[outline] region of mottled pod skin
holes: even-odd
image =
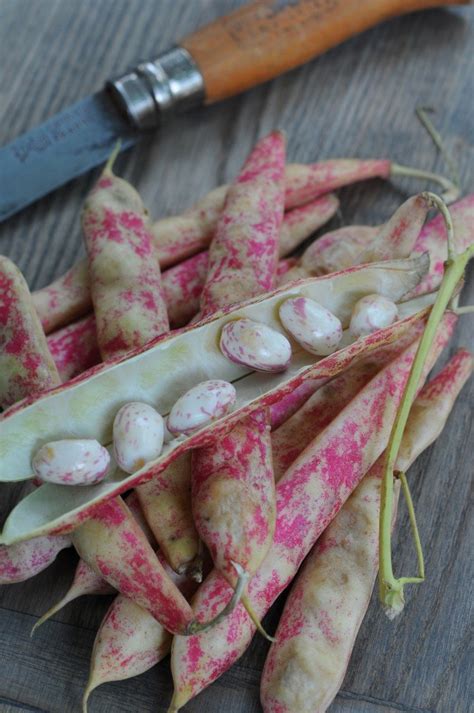
[[[286,210],[309,206],[298,215],[298,222],[305,219],[309,220],[308,226],[311,233],[333,216],[339,204],[334,196],[322,199],[317,206],[317,200],[337,188],[374,177],[382,177],[387,178],[390,174],[390,162],[386,160],[333,159],[312,164],[291,164],[285,167],[285,192],[284,201]],[[213,190],[201,199],[183,215],[157,221],[151,228],[160,256],[160,264],[163,268],[176,263],[209,245],[213,236],[230,188],[224,185]],[[295,236],[289,241],[288,252],[296,247]],[[310,203],[314,204],[314,210],[309,208]]]
[[[172,636],[152,616],[149,612],[122,595],[118,595],[113,601],[102,622],[95,638],[91,659],[90,675],[84,697],[84,705],[93,689],[107,682],[127,679],[140,674],[150,669],[166,656],[170,652]],[[168,574],[187,599],[194,593],[197,584],[184,577],[179,577],[171,571],[159,552],[158,556]]]
[[[380,227],[359,225],[345,226],[325,234],[316,241],[310,244],[301,257],[300,266],[310,275],[319,276],[345,269],[354,265],[358,255],[375,241]],[[287,281],[298,274],[293,272],[286,277]]]
[[[436,289],[441,282],[444,271],[444,263],[447,258],[447,243],[446,228],[442,216],[438,215],[426,224],[420,233],[414,247],[414,253],[419,254],[428,250],[430,257],[430,268],[429,272],[411,294],[421,294]],[[457,253],[463,252],[468,246],[474,242],[474,193],[449,206],[454,228],[454,242]]]
[[[196,220],[193,209],[183,216],[164,219],[154,224],[150,229],[160,265],[163,270],[170,262],[174,264],[162,273],[162,286],[170,323],[174,327],[184,326],[199,310],[200,296],[208,271],[208,251],[194,253],[208,246],[216,228],[219,212],[212,223],[212,229],[205,233],[205,240],[197,240],[189,258],[189,238],[181,240],[181,231]],[[92,307],[87,259],[80,261],[64,275],[50,285],[33,293],[33,300],[46,335],[86,314]],[[320,197],[304,206],[287,212],[284,217],[280,232],[280,256],[287,255],[332,217],[338,209],[339,201],[333,194]],[[175,248],[171,234],[175,235],[176,245],[181,245],[182,250]],[[165,235],[170,240],[168,249],[165,243]],[[224,206],[224,192],[219,208]],[[158,235],[162,236],[158,242]]]
[[[375,375],[414,341],[421,333],[421,326],[414,329],[395,344],[378,350],[325,384],[319,387],[300,408],[272,432],[272,451],[275,482],[279,481],[289,467],[318,434],[325,428]]]
[[[163,293],[171,326],[176,328],[184,325],[199,311],[200,297],[207,274],[208,268],[208,251],[194,255],[164,272],[162,276]]]
[[[91,659],[90,675],[85,695],[85,702],[92,691],[100,685],[107,682],[127,679],[139,675],[153,667],[170,652],[172,635],[150,614],[132,600],[122,595],[118,595],[106,613],[95,638]]]
[[[199,540],[192,516],[191,495],[191,452],[186,452],[174,461],[162,472],[155,476],[152,480],[137,487],[136,491],[147,521],[166,559],[176,573],[186,573],[191,576],[199,575],[200,560],[199,549]]]
[[[164,268],[175,264],[207,247],[210,243],[226,198],[228,187],[224,185],[212,190],[202,198],[182,215],[162,219],[154,223],[151,227],[152,238],[157,251],[160,266]]]
[[[95,571],[83,560],[79,559],[74,575],[73,581],[65,595],[37,620],[32,630],[32,634],[43,624],[63,608],[69,603],[82,596],[93,595],[98,596],[114,594],[115,590],[100,574]]]
[[[399,207],[385,224],[381,226],[373,242],[362,250],[356,258],[355,264],[362,264],[382,260],[408,257],[413,251],[416,241],[425,222],[429,207],[427,200],[422,193],[409,198]]]
[[[303,559],[361,479],[385,449],[417,346],[417,341],[376,375],[300,455],[277,484],[277,519],[273,543],[265,559],[249,583],[248,596],[258,617],[262,617],[294,576]],[[176,637],[173,641],[171,662],[175,689],[171,710],[177,710],[225,671],[242,655],[252,638],[255,628],[243,607],[239,606],[210,632],[188,637]],[[192,603],[197,617],[201,619],[219,610],[230,598],[232,592],[224,578],[214,571],[201,586]],[[449,339],[455,320],[450,314],[443,322],[424,372],[425,379],[441,349]]]
[[[5,408],[28,396],[58,385],[60,378],[49,349],[26,282],[18,268],[6,257],[0,255],[0,407]]]
[[[38,620],[33,628],[32,633],[40,626],[69,603],[82,596],[91,595],[109,595],[116,591],[114,587],[106,581],[100,573],[90,567],[85,560],[79,559],[76,568],[73,580],[66,594]],[[137,497],[133,490],[125,499],[126,504],[150,544],[155,547],[156,543],[152,534],[145,520]]]
[[[237,561],[248,573],[253,574],[263,559],[272,541],[275,518],[275,491],[272,464],[270,429],[265,411],[260,411],[249,416],[229,433],[210,448],[204,448],[193,451],[193,467],[192,496],[194,520],[200,536],[208,548],[217,569],[222,572],[232,586],[236,584],[235,571],[230,562]]]
[[[327,383],[328,379],[309,379],[294,389],[274,404],[269,407],[271,429],[275,432],[297,412],[304,407],[305,403],[322,387]],[[395,345],[391,345],[380,347],[362,360],[361,367],[372,362],[381,368],[391,359],[397,355],[412,342],[421,332],[422,324],[414,324],[410,332],[400,336]],[[297,441],[300,437],[304,439],[307,431],[306,417],[303,415],[300,424],[299,419],[295,419],[295,428],[291,436]],[[309,403],[308,405],[312,419],[316,419],[315,423],[319,423],[321,416],[324,423],[324,417],[321,413],[317,415]],[[332,405],[323,406],[331,411]],[[274,460],[274,468],[279,469],[278,465]],[[292,463],[291,457],[287,463],[287,467]],[[289,424],[289,431],[293,430]],[[327,393],[331,392],[330,386]],[[283,433],[279,436],[284,438]],[[300,432],[300,425],[303,430]],[[346,380],[347,376],[342,378]],[[325,404],[324,396],[322,398]]]
[[[8,546],[0,545],[0,584],[10,584],[27,580],[47,568],[54,560],[59,552],[72,544],[69,536],[63,535],[61,536],[43,536]]]
[[[237,178],[228,191],[223,211],[217,224],[216,233],[209,249],[209,271],[201,297],[201,312],[204,317],[221,308],[267,291],[274,286],[277,268],[279,236],[284,210],[284,186],[285,140],[281,132],[273,132],[258,143],[249,156]]]
[[[193,619],[193,614],[189,605],[166,573],[164,569],[140,527],[121,498],[115,498],[101,505],[90,520],[75,530],[72,536],[73,543],[81,557],[99,574],[117,590],[147,610],[171,633],[185,633],[188,625]]]
[[[376,177],[385,178],[390,177],[391,162],[387,160],[332,159],[307,165],[303,164],[289,164],[286,169],[286,185],[285,204],[286,208],[303,205],[319,196],[346,185]]]
[[[46,334],[66,325],[87,313],[91,307],[89,271],[87,259],[82,259],[56,280],[42,289],[35,291],[32,295],[34,305]]]
[[[385,225],[377,227],[363,226],[347,226],[326,234],[310,245],[302,256],[300,266],[288,272],[285,278],[285,282],[301,277],[301,267],[310,275],[322,275],[341,270],[361,263],[407,255],[411,253],[420,254],[428,252],[430,256],[430,271],[411,294],[423,294],[437,288],[441,281],[447,256],[447,241],[445,224],[442,216],[438,215],[423,226],[427,211],[425,202],[422,196],[418,195],[409,199],[399,208]],[[449,206],[454,226],[454,243],[459,254],[474,241],[474,193]]]
[[[280,256],[285,256],[291,253],[298,248],[300,244],[332,218],[336,214],[339,207],[339,200],[334,194],[328,193],[303,206],[295,208],[286,212],[283,219],[280,232],[280,245],[279,252]]]
[[[146,221],[146,212],[136,191],[125,181],[113,175],[107,166],[99,181],[86,200],[82,213],[82,223],[88,258],[92,298],[97,326],[97,335],[101,355],[104,360],[123,354],[168,331],[169,325],[163,294],[157,256]]]
[[[56,365],[61,381],[66,381],[78,375],[101,361],[97,340],[95,318],[91,315],[69,325],[51,334],[47,338],[48,347]]]
[[[400,206],[386,223],[380,226],[346,226],[326,234],[307,248],[301,259],[301,267],[312,275],[321,275],[342,270],[355,265],[390,259],[408,257],[412,252],[425,221],[429,208],[423,194],[412,196]],[[297,278],[297,273],[294,269],[285,279]]]
[[[378,567],[378,538],[381,482],[385,456],[381,456],[325,531],[307,558],[286,602],[276,634],[276,641],[269,651],[261,681],[261,701],[265,713],[323,713],[333,700],[342,683],[355,639],[369,603]],[[416,457],[437,438],[443,427],[460,390],[472,371],[472,355],[461,349],[436,378],[423,388],[413,405],[397,460],[396,469],[406,471]],[[398,498],[398,487],[394,498]]]
[[[60,378],[50,352],[26,282],[18,268],[7,258],[0,255],[0,407],[4,408],[16,402],[60,383]],[[0,584],[8,584],[27,580],[47,568],[54,560],[61,550],[71,545],[70,536],[45,536],[31,539],[17,544],[0,546]]]

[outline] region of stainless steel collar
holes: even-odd
[[[189,53],[181,47],[175,47],[152,61],[139,64],[135,69],[116,79],[108,82],[107,86],[113,97],[134,126],[139,129],[150,129],[156,127],[160,122],[162,115],[170,112],[179,111],[202,103],[205,95],[203,78],[197,66]]]

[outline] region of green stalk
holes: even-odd
[[[120,152],[121,148],[121,140],[119,139],[116,143],[112,152],[107,161],[102,174],[112,173],[113,166],[117,157]]]
[[[410,583],[421,583],[424,579],[423,557],[412,503],[408,493],[408,505],[418,553],[420,572],[418,577],[402,577],[397,579],[393,573],[391,545],[391,526],[393,513],[394,483],[394,468],[401,442],[413,401],[416,395],[425,362],[435,338],[437,329],[461,279],[468,261],[474,254],[474,244],[459,256],[454,253],[454,238],[452,221],[447,208],[443,201],[435,194],[425,193],[425,197],[431,204],[439,209],[445,220],[448,236],[448,259],[445,264],[444,276],[414,359],[388,443],[381,489],[381,506],[379,526],[379,591],[380,599],[390,618],[401,612],[404,604],[404,585]]]
[[[392,163],[390,173],[391,176],[402,176],[431,181],[439,185],[444,190],[443,199],[448,203],[454,202],[460,196],[460,189],[454,182],[447,178],[436,173],[394,163]]]

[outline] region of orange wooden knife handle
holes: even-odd
[[[259,0],[246,5],[200,29],[178,43],[192,55],[204,78],[207,104],[236,94],[275,77],[311,59],[348,38],[393,16],[436,6],[452,4],[468,4],[469,0]]]

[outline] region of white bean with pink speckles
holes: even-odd
[[[164,422],[162,417],[151,405],[141,402],[131,402],[121,407],[114,420],[113,431],[114,456],[121,469],[130,474],[135,472],[141,468],[147,463],[159,457],[163,448],[164,434]]]
[[[93,439],[65,439],[47,443],[36,453],[32,461],[32,467],[35,474],[41,481],[64,485],[84,486],[97,484],[106,476],[110,461],[110,456],[107,450],[97,441]]]
[[[234,387],[231,383],[221,380],[209,380],[196,385],[179,398],[172,408],[167,420],[167,426],[170,432],[176,434],[189,434],[226,414],[236,401],[236,392]]]
[[[371,294],[360,299],[354,306],[351,318],[349,330],[352,335],[356,337],[363,337],[388,326],[395,322],[398,316],[398,310],[397,306],[394,302],[379,294]]]
[[[337,347],[341,340],[343,332],[341,322],[334,314],[314,300],[301,296],[288,299],[281,306],[279,310],[280,319],[284,327],[305,350],[313,354],[323,356],[331,354]]]
[[[291,344],[285,336],[264,324],[243,318],[229,322],[222,329],[220,341],[220,349],[225,356],[235,363],[247,366],[258,371],[271,372],[281,372],[287,368],[291,360]]]

